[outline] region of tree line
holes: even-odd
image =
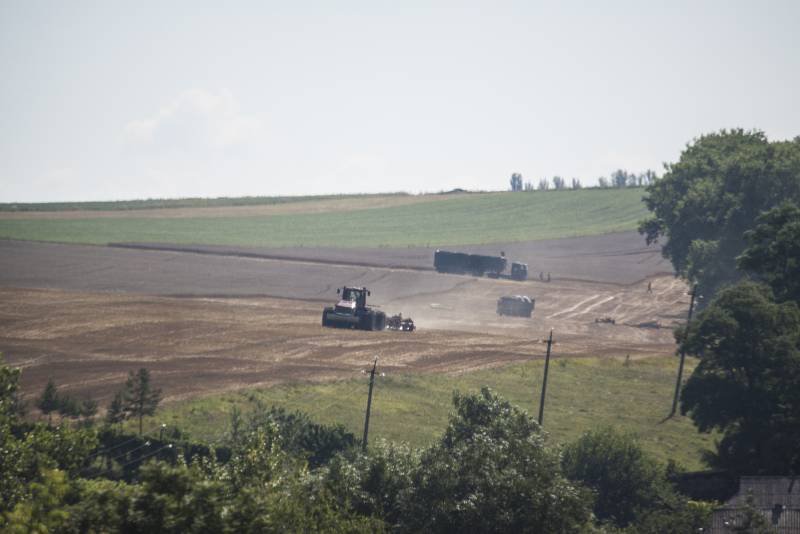
[[[143,417],[152,416],[161,400],[161,390],[152,388],[149,369],[141,368],[136,372],[130,371],[123,389],[116,393],[106,411],[105,419],[110,425],[121,424],[128,419],[133,418],[138,419],[139,435],[142,434]],[[81,418],[84,424],[89,424],[98,412],[98,404],[90,395],[80,402],[71,396],[60,394],[52,377],[48,381],[41,395],[35,403],[40,413],[48,417],[48,424],[52,424],[52,413],[58,413],[62,420],[66,418],[73,419]]]
[[[571,189],[575,190],[583,188],[581,180],[573,177],[569,181],[558,175],[549,178],[542,178],[536,183],[524,180],[522,174],[514,172],[509,180],[511,192],[515,192],[540,190],[539,191]],[[601,176],[597,179],[597,188],[611,188],[642,187],[650,185],[658,179],[658,175],[650,169],[638,174],[621,169],[611,172],[609,177]]]
[[[707,525],[711,505],[691,502],[673,487],[667,469],[642,452],[635,437],[610,428],[598,429],[563,447],[552,441],[536,420],[486,387],[473,394],[454,394],[452,415],[440,436],[431,445],[416,450],[401,444],[377,442],[364,452],[357,439],[340,425],[318,425],[302,414],[253,403],[245,413],[232,409],[223,455],[212,447],[189,447],[186,443],[120,435],[113,424],[55,425],[27,420],[20,415],[17,397],[20,371],[0,362],[0,446],[6,454],[0,455],[0,530],[7,532],[157,532],[174,533],[209,532],[454,532],[635,533],[692,532]]]

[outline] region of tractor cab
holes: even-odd
[[[355,314],[357,310],[362,310],[366,308],[366,297],[371,294],[366,288],[360,287],[346,287],[337,290],[337,292],[341,297],[335,308],[337,313],[346,313]]]
[[[364,330],[384,330],[386,325],[386,316],[384,312],[367,308],[366,300],[370,293],[365,287],[350,287],[346,286],[336,290],[340,298],[335,306],[324,308],[322,318],[322,326],[328,327],[349,328]]]
[[[528,265],[524,263],[517,262],[513,262],[511,268],[511,279],[515,280],[522,281],[526,280],[528,276]]]

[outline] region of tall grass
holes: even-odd
[[[611,425],[638,435],[643,448],[663,462],[672,459],[691,469],[701,468],[701,450],[713,447],[713,436],[697,433],[688,418],[680,416],[665,420],[670,408],[677,362],[674,356],[628,361],[621,358],[555,360],[551,364],[543,426],[557,442],[565,443],[575,439],[585,431],[605,425]],[[474,392],[487,385],[536,418],[544,364],[538,360],[531,362],[455,376],[436,375],[428,376],[390,375],[377,378],[374,394],[370,431],[371,438],[406,442],[418,446],[427,444],[441,434],[451,411],[452,391]],[[354,434],[361,436],[367,391],[366,374],[353,379],[319,384],[298,384],[205,398],[169,406],[152,423],[165,421],[204,439],[215,441],[224,440],[229,414],[234,405],[245,411],[255,400],[309,413],[318,422],[343,424]],[[694,369],[695,361],[688,361],[688,370]]]

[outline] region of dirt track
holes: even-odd
[[[657,275],[660,265],[649,266],[654,293],[646,293],[647,282],[620,284],[554,279],[550,284],[534,280],[524,283],[440,274],[416,270],[324,264],[304,261],[283,261],[165,252],[9,242],[0,242],[0,349],[11,363],[23,367],[23,390],[30,395],[37,394],[51,375],[65,390],[80,395],[89,391],[104,403],[120,385],[128,371],[146,365],[170,400],[241,388],[305,380],[324,380],[354,376],[377,354],[386,368],[412,373],[433,372],[455,373],[543,356],[542,340],[551,327],[556,330],[556,357],[629,354],[633,357],[673,353],[674,345],[670,328],[684,317],[688,303],[685,285],[670,276]],[[322,329],[319,325],[321,307],[335,299],[335,287],[346,284],[370,286],[374,303],[389,314],[400,312],[413,317],[421,329],[414,333],[376,333]],[[496,299],[503,294],[527,294],[537,298],[533,319],[498,317],[494,311]],[[602,257],[589,247],[582,252],[590,260]],[[601,317],[614,317],[616,325],[594,323]],[[640,324],[654,321],[666,328],[647,328]],[[582,251],[572,248],[573,261]]]

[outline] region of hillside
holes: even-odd
[[[641,200],[642,188],[624,189],[594,189],[520,193],[491,193],[411,196],[395,195],[377,204],[372,197],[349,197],[301,201],[268,207],[184,208],[173,214],[168,210],[128,211],[122,216],[109,216],[107,212],[66,212],[69,216],[55,216],[51,213],[3,213],[0,217],[0,238],[72,243],[105,244],[116,242],[141,242],[276,247],[298,246],[379,247],[397,247],[437,245],[459,245],[525,241],[564,237],[601,234],[634,229],[647,212]]]
[[[666,420],[674,379],[676,360],[673,356],[627,360],[623,357],[575,359],[559,359],[552,365],[546,405],[545,428],[560,444],[573,441],[586,431],[610,424],[638,436],[644,449],[664,463],[671,459],[691,469],[702,468],[701,451],[711,448],[716,435],[697,433],[688,417],[680,416]],[[426,446],[439,434],[452,410],[451,401],[453,390],[471,394],[486,384],[535,417],[537,413],[544,361],[538,360],[455,375],[404,375],[390,371],[377,381],[370,428],[373,438]],[[319,384],[297,384],[209,397],[173,405],[148,423],[153,428],[166,421],[203,440],[219,442],[228,430],[230,413],[234,405],[246,411],[251,408],[253,400],[311,414],[316,421],[329,424],[342,423],[357,435],[362,431],[367,382],[365,377]],[[694,368],[695,361],[689,359],[688,373]]]

